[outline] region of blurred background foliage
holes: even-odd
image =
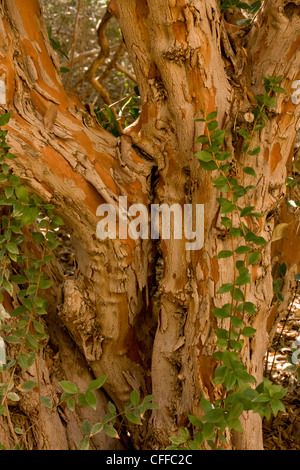
[[[88,108],[91,113],[95,115],[101,125],[116,136],[120,135],[123,128],[128,126],[138,117],[140,103],[138,89],[131,63],[128,56],[119,26],[116,20],[107,10],[108,0],[40,0],[49,35],[52,46],[56,51],[60,61],[63,84],[68,91],[75,92]]]

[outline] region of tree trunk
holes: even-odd
[[[108,375],[104,393],[99,393],[100,407],[95,413],[80,408],[73,414],[67,409],[44,413],[39,419],[43,426],[33,426],[31,439],[22,443],[29,448],[74,449],[81,438],[80,424],[85,418],[96,421],[105,414],[108,397],[122,411],[131,391],[136,388],[143,395],[154,393],[160,409],[145,418],[142,431],[131,427],[130,443],[122,432],[123,446],[147,449],[163,449],[169,444],[168,437],[187,424],[187,413],[201,415],[200,397],[214,398],[217,392],[212,383],[216,362],[211,355],[215,350],[214,328],[223,325],[212,316],[211,309],[221,305],[216,293],[221,284],[232,281],[232,267],[228,261],[217,260],[219,248],[230,249],[230,240],[220,223],[218,196],[206,172],[201,169],[194,155],[198,148],[194,141],[204,130],[203,124],[194,120],[217,109],[219,126],[226,129],[226,146],[233,154],[238,176],[242,177],[241,142],[236,130],[247,125],[249,113],[253,110],[253,96],[263,91],[263,76],[283,75],[282,85],[289,93],[280,96],[266,126],[255,138],[261,147],[260,155],[249,158],[259,178],[248,202],[265,215],[253,229],[270,241],[277,218],[281,222],[280,206],[285,194],[286,165],[291,161],[299,119],[299,108],[291,99],[293,81],[300,78],[297,66],[299,62],[299,1],[266,0],[248,32],[222,20],[216,1],[114,0],[110,5],[119,22],[134,68],[142,100],[141,117],[118,139],[103,130],[76,97],[62,88],[57,58],[50,47],[38,0],[2,0],[0,22],[1,79],[6,85],[5,101],[2,95],[2,108],[12,112],[12,118],[7,127],[9,143],[18,157],[13,168],[24,184],[44,200],[53,203],[71,232],[78,267],[74,276],[64,278],[58,265],[52,265],[51,274],[55,282],[49,293],[51,307],[46,320],[50,341],[38,360],[45,394],[58,401],[58,380],[72,380],[83,388],[95,376]],[[118,196],[128,196],[127,204],[205,204],[204,245],[200,250],[186,251],[185,240],[98,239],[96,210],[100,204],[109,203],[118,208]],[[283,251],[288,270],[285,289],[288,293],[293,283],[291,275],[299,270],[299,251],[293,243],[287,251],[280,241],[266,246],[259,267],[253,269],[251,286],[247,298],[259,306],[253,325],[258,333],[246,342],[242,354],[250,372],[261,382],[268,337],[278,312],[273,303],[272,266],[274,258],[280,263]],[[230,444],[235,449],[262,449],[261,421],[257,415],[249,413],[243,419],[244,435],[233,434]],[[24,398],[14,419],[31,423],[38,418],[37,404]],[[101,434],[92,440],[95,449],[115,448],[117,442]],[[11,447],[13,438],[2,419],[0,425],[0,443],[5,439]]]

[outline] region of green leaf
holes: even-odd
[[[259,0],[254,2],[250,5],[248,12],[251,14],[254,14],[261,8],[262,2]]]
[[[216,163],[213,161],[206,162],[199,160],[200,165],[204,170],[209,171],[213,171],[217,169],[218,168]]]
[[[244,295],[243,293],[239,288],[235,287],[233,295],[234,300],[239,301],[243,301],[244,299]]]
[[[187,441],[188,440],[190,436],[189,432],[186,428],[182,427],[180,429],[180,434],[183,442]]]
[[[266,393],[262,393],[257,396],[257,397],[252,400],[252,402],[257,403],[266,403],[270,402],[270,396]]]
[[[209,144],[209,140],[207,136],[205,135],[201,135],[197,137],[196,142],[197,143],[202,143],[203,145],[207,145]]]
[[[275,107],[276,105],[276,99],[267,95],[264,95],[264,102],[265,106],[270,107]]]
[[[215,158],[220,161],[224,161],[231,157],[232,153],[228,151],[226,152],[216,153]],[[230,164],[224,164],[220,166],[220,168],[222,171],[226,171],[232,168]]]
[[[226,348],[228,345],[228,344],[227,340],[226,340],[222,338],[221,338],[217,340],[216,343],[217,346],[222,349]]]
[[[70,396],[67,400],[67,403],[66,401],[69,410],[72,411],[76,410],[75,409],[75,402],[73,398],[71,397]]]
[[[206,424],[205,422],[202,431],[203,436],[203,440],[207,440],[215,437],[214,432],[215,427],[214,423],[207,422]]]
[[[51,409],[53,408],[53,406],[52,402],[50,398],[44,396],[40,396],[40,400],[43,405],[48,408]]]
[[[87,390],[85,394],[85,400],[88,406],[89,406],[95,410],[96,412],[97,406],[97,398],[95,394],[92,391],[88,390]]]
[[[236,376],[233,370],[229,370],[227,373],[225,378],[223,384],[227,391],[232,389],[232,388],[236,383]],[[232,344],[232,341],[231,342]]]
[[[285,89],[281,87],[275,86],[274,88],[273,86],[273,91],[277,93],[287,93],[287,91]]]
[[[260,257],[260,251],[256,251],[252,253],[251,253],[248,258],[248,264],[251,265],[256,264],[258,261]]]
[[[190,415],[189,413],[188,418],[189,420],[192,425],[201,429],[202,429],[203,423],[201,419],[193,415]]]
[[[58,216],[54,216],[52,219],[52,223],[57,226],[63,226],[64,224],[64,222],[62,218]]]
[[[249,247],[245,245],[242,245],[235,249],[235,252],[239,254],[245,254],[253,250]]]
[[[22,390],[27,391],[29,391],[36,387],[38,385],[37,382],[36,382],[29,380],[24,382],[23,382],[21,386]]]
[[[82,406],[88,407],[89,406],[86,401],[85,396],[86,395],[82,393],[78,393],[77,400],[78,398],[78,403]]]
[[[206,116],[206,121],[210,121],[216,118],[217,117],[217,113],[218,112],[214,111],[210,113]]]
[[[16,244],[12,242],[8,242],[6,245],[7,250],[11,253],[19,254],[19,250]]]
[[[53,282],[51,280],[41,279],[39,283],[39,288],[42,289],[47,289],[52,286]]]
[[[28,282],[27,278],[21,275],[15,275],[11,276],[11,281],[17,284],[24,284]]]
[[[176,447],[174,447],[178,450],[177,446],[181,444],[182,443],[182,439],[179,437],[169,437],[169,440],[174,444],[175,444]]]
[[[244,24],[249,24],[251,23],[251,19],[243,18],[245,19],[237,20],[236,22],[238,26],[242,26]]]
[[[245,340],[241,340],[231,339],[230,342],[230,348],[235,351],[241,351],[243,347],[244,341]],[[238,338],[238,333],[232,330],[231,335],[233,337]]]
[[[254,129],[255,131],[264,129],[266,125],[266,123],[267,115],[265,113],[261,112],[261,115],[257,122],[257,124]]]
[[[107,378],[107,375],[103,375],[105,376],[100,377],[95,380],[91,381],[89,385],[88,386],[87,390],[95,390],[101,388],[104,384]]]
[[[260,150],[260,146],[256,147],[252,150],[248,150],[248,154],[252,156],[255,156],[259,154]]]
[[[13,294],[13,287],[11,283],[5,279],[3,279],[3,286],[6,291],[12,296]]]
[[[229,292],[232,292],[233,290],[233,284],[231,283],[226,283],[222,285],[220,285],[222,286],[218,289],[217,294],[221,294]]]
[[[138,406],[140,399],[140,395],[138,391],[134,390],[133,390],[130,395],[130,400],[134,407]]]
[[[1,404],[0,405],[0,415],[5,416],[7,416],[7,411],[5,406]]]
[[[277,299],[281,302],[285,301],[284,300],[284,296],[281,292],[277,292],[276,295]]]
[[[238,134],[244,138],[245,140],[249,140],[250,139],[250,135],[248,133],[245,129],[240,129],[239,131],[238,129]]]
[[[204,417],[204,418],[207,422],[216,424],[219,423],[224,420],[224,410],[222,409],[212,409],[208,411],[207,412]]]
[[[221,221],[222,225],[223,225],[228,228],[231,228],[232,226],[232,222],[230,218],[226,217],[221,217]]]
[[[29,285],[26,291],[26,295],[31,296],[29,295],[35,294],[37,289],[37,285],[33,284],[31,285]]]
[[[228,339],[229,333],[226,329],[222,328],[221,329],[217,329],[215,330],[216,336],[220,339]]]
[[[47,220],[42,220],[39,224],[39,228],[42,229],[47,229],[49,226],[49,221]]]
[[[288,223],[279,223],[275,228],[272,237],[272,242],[276,241],[283,238],[289,225]]]
[[[23,434],[23,430],[21,428],[15,427],[17,428],[14,428],[15,433],[19,435],[22,435]]]
[[[209,131],[215,131],[213,130],[217,129],[218,125],[217,121],[213,120],[215,121],[212,121],[207,123],[207,127]]]
[[[155,397],[155,395],[149,395],[145,396],[143,400],[143,404],[146,404],[152,401]]]
[[[241,185],[237,185],[234,187],[233,202],[235,202],[240,198],[244,196],[247,192],[247,188],[249,188],[249,187],[245,188]],[[250,187],[251,189],[252,187],[252,186]]]
[[[44,235],[40,232],[32,232],[32,236],[34,241],[39,244],[43,244],[45,240]]]
[[[92,428],[90,433],[91,435],[95,435],[102,431],[103,429],[103,423],[99,422],[100,423],[96,423]]]
[[[230,319],[232,325],[237,328],[242,328],[243,324],[243,323],[242,319],[237,316],[232,316]]]
[[[248,231],[245,236],[245,240],[247,241],[251,241],[256,244],[260,246],[264,246],[267,245],[267,241],[262,237],[255,235],[253,232],[249,231]]]
[[[240,304],[237,309],[239,312],[243,312],[243,311],[252,315],[256,315],[257,313],[257,309],[255,304],[251,302],[247,302]]]
[[[191,450],[201,450],[201,444],[203,439],[202,438],[200,443],[190,440],[187,441],[188,445]]]
[[[142,422],[140,417],[135,415],[132,411],[126,411],[125,414],[126,418],[131,422],[135,424],[140,425]]]
[[[20,399],[19,395],[14,392],[10,392],[7,394],[7,398],[14,402],[16,402],[20,400]]]
[[[34,352],[30,352],[32,353],[24,354],[20,354],[17,359],[17,362],[20,367],[25,371],[26,370],[33,365],[34,362],[36,357]]]
[[[88,450],[89,448],[89,439],[87,438],[83,438],[80,442],[78,446],[78,450]]]
[[[39,213],[39,207],[31,206],[25,206],[23,212],[21,220],[22,225],[28,225],[28,226],[35,222],[37,220]]]
[[[17,337],[17,336],[10,335],[5,337],[5,341],[10,344],[20,344],[22,343],[22,339]]]
[[[251,283],[251,274],[247,272],[246,272],[237,277],[236,281],[236,285],[240,286],[243,285],[250,283]]]
[[[211,134],[211,140],[214,145],[218,146],[222,145],[225,137],[226,132],[225,130],[217,129]]]
[[[11,113],[6,113],[0,116],[0,126],[5,126],[9,121],[11,117]]]
[[[232,202],[225,198],[216,198],[217,202],[221,205],[221,209],[220,213],[224,214],[227,213],[231,213],[235,208],[234,204],[230,203]]]
[[[9,186],[8,185],[5,189],[5,194],[8,200],[9,199],[12,197],[12,196],[14,192],[14,188]]]
[[[28,190],[24,187],[20,185],[17,185],[15,189],[16,196],[18,200],[24,203],[28,203],[29,201],[29,194]]]
[[[209,162],[213,160],[213,156],[212,153],[207,150],[203,150],[199,152],[198,152],[195,154],[198,159],[204,162]]]
[[[8,179],[11,185],[15,187],[16,185],[17,187],[20,183],[20,178],[17,176],[13,174],[12,174],[8,176]]]
[[[241,332],[242,335],[246,337],[250,337],[254,335],[256,331],[257,330],[251,327],[245,327]]]
[[[222,250],[218,253],[217,257],[218,259],[231,257],[233,254],[233,252],[229,250]]]
[[[210,410],[213,409],[213,406],[211,402],[207,400],[203,397],[201,397],[200,402],[201,407],[204,413],[206,413]]]
[[[279,278],[273,281],[273,290],[275,293],[279,293],[281,291],[283,283],[283,280],[280,278]]]
[[[229,234],[232,236],[239,238],[243,237],[244,233],[243,235],[243,230],[241,228],[233,227],[231,229],[230,227]]]
[[[39,321],[33,320],[33,324],[35,329],[37,333],[44,336],[45,338],[46,336],[46,334],[43,326]]]
[[[227,178],[225,178],[221,173],[218,178],[212,179],[213,184],[214,182],[214,187],[220,191],[221,192],[228,192],[230,189]]]
[[[246,216],[252,213],[252,212],[255,207],[256,206],[248,206],[242,209],[240,214],[242,218],[243,217]]]
[[[240,433],[243,433],[243,429],[239,419],[237,418],[235,419],[228,419],[228,424],[229,430],[233,430],[232,429]]]
[[[69,381],[60,381],[59,384],[65,392],[69,393],[70,395],[74,395],[78,393],[79,392],[79,388],[73,383]]]
[[[272,399],[270,402],[270,405],[272,409],[274,416],[276,417],[279,411],[287,412],[286,411],[285,406],[283,404],[280,400],[276,399]]]
[[[159,406],[154,403],[149,403],[145,405],[147,408],[148,409],[153,409],[151,410],[158,409],[159,409]]]
[[[90,435],[92,427],[91,423],[87,420],[83,421],[83,422],[81,426],[81,430],[82,434],[86,437]]]
[[[29,332],[28,332],[26,336],[26,342],[27,346],[35,350],[38,350],[40,347],[39,343],[37,341],[33,335]]]
[[[106,424],[105,423],[103,429],[106,434],[110,437],[119,439],[118,433],[117,432],[115,428]]]

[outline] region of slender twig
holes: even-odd
[[[128,76],[129,79],[136,83],[137,83],[137,81],[136,76],[127,69],[118,63],[115,66],[116,69]]]
[[[76,15],[74,27],[73,42],[71,56],[71,60],[69,66],[68,79],[67,77],[66,87],[68,90],[70,82],[72,74],[74,62],[74,59],[76,48],[78,37],[78,30],[79,18],[81,7],[81,1],[83,0],[78,0],[77,10]]]

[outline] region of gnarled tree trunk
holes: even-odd
[[[217,320],[212,316],[211,309],[221,305],[215,293],[223,282],[231,282],[233,268],[227,261],[217,260],[217,251],[231,246],[220,222],[216,191],[195,157],[195,138],[204,132],[203,123],[194,120],[217,109],[219,125],[226,130],[226,147],[233,152],[238,175],[242,176],[241,147],[237,130],[246,124],[253,107],[253,95],[263,92],[263,76],[283,76],[282,86],[289,92],[280,97],[265,129],[255,136],[262,149],[258,157],[249,157],[258,177],[250,201],[264,216],[253,229],[270,241],[285,191],[286,165],[291,161],[299,118],[299,107],[291,101],[292,83],[299,78],[299,1],[265,0],[249,31],[224,22],[216,0],[113,0],[110,7],[118,20],[133,64],[142,100],[141,117],[118,139],[103,130],[76,97],[63,89],[56,56],[50,47],[38,0],[2,0],[0,20],[0,79],[6,83],[5,101],[2,95],[2,108],[12,112],[12,118],[7,127],[9,143],[19,158],[14,163],[14,169],[27,187],[54,205],[70,230],[76,253],[77,267],[75,276],[64,278],[58,266],[53,264],[51,274],[55,282],[48,295],[51,300],[47,321],[50,343],[39,359],[43,386],[53,398],[57,397],[59,379],[73,380],[84,387],[93,376],[108,375],[104,393],[99,394],[102,408],[95,412],[79,409],[73,414],[66,409],[44,413],[42,428],[33,427],[32,441],[23,444],[33,447],[55,449],[74,449],[80,440],[80,423],[82,419],[96,420],[104,414],[108,396],[121,412],[133,388],[144,394],[153,393],[160,408],[148,417],[142,430],[131,429],[130,442],[123,442],[136,448],[165,448],[169,437],[187,423],[187,413],[200,414],[200,397],[215,397],[212,380],[216,363],[213,357]],[[96,208],[103,203],[113,204],[118,210],[118,196],[127,196],[129,204],[205,204],[205,244],[200,250],[186,251],[185,240],[99,240],[96,235]],[[253,272],[248,298],[259,306],[253,325],[257,330],[255,338],[246,342],[242,354],[251,374],[261,381],[268,336],[275,318],[272,285],[272,258],[281,257],[282,243],[265,247],[260,265]],[[262,449],[261,418],[249,413],[243,419],[244,435],[232,435],[231,446],[238,449]],[[299,251],[294,248],[294,232],[291,228],[291,247],[286,258],[289,276],[285,288],[288,293],[299,264]],[[24,400],[20,404],[21,417],[30,424],[37,414],[36,404]],[[101,435],[92,441],[96,449],[115,448],[117,442]],[[1,442],[7,429],[3,419],[0,423]],[[13,443],[8,431],[6,439],[9,446]]]

